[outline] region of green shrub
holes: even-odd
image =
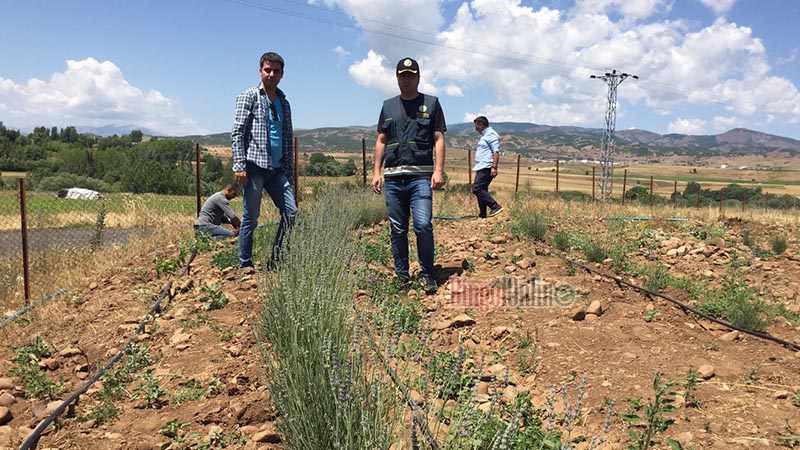
[[[597,263],[603,262],[608,256],[608,252],[604,245],[598,239],[592,239],[584,244],[583,250],[585,254],[587,261]]]
[[[773,237],[771,241],[771,245],[772,251],[775,255],[779,255],[786,251],[787,247],[787,239],[786,235],[781,234]]]
[[[571,241],[569,234],[563,231],[559,231],[552,235],[551,240],[551,245],[563,252],[569,251]]]
[[[512,231],[514,235],[523,238],[531,238],[535,240],[542,240],[548,231],[549,219],[543,211],[534,211],[532,207],[526,206],[519,209],[514,209],[512,217]]]

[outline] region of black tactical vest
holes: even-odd
[[[399,96],[384,101],[383,108],[384,121],[381,125],[381,131],[386,134],[386,143],[384,159],[385,176],[406,175],[424,175],[433,173],[434,133],[434,126],[431,119],[437,99],[435,96],[421,94],[424,98],[414,117],[408,116]]]

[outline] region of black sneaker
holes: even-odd
[[[499,205],[495,208],[491,209],[488,215],[490,217],[491,217],[495,216],[503,211],[503,207]]]
[[[438,289],[436,282],[431,275],[425,274],[419,275],[423,285],[423,291],[428,295],[436,293]]]

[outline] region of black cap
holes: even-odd
[[[408,72],[419,75],[419,67],[418,62],[411,58],[403,58],[398,62],[396,70],[396,75],[399,75],[403,73]]]

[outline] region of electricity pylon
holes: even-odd
[[[608,84],[607,106],[605,118],[606,126],[603,136],[601,161],[601,175],[598,185],[601,200],[607,202],[611,200],[612,193],[613,156],[614,146],[613,135],[615,130],[617,99],[617,88],[628,76],[638,80],[638,76],[625,73],[619,73],[616,69],[608,71],[603,75],[591,75],[590,78],[602,80]]]

